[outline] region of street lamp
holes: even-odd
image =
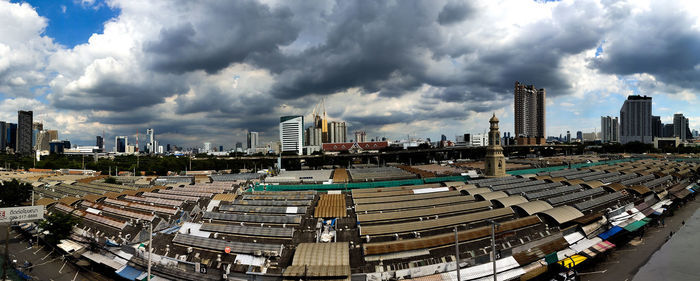
[[[496,262],[495,241],[495,234],[496,228],[501,225],[493,220],[490,219],[486,221],[491,224],[491,247],[492,253],[491,251],[492,256],[493,274],[493,281],[497,281],[497,266]]]
[[[151,254],[152,248],[152,241],[153,231],[152,224],[150,221],[146,221],[142,224],[147,224],[149,228],[149,239],[148,250],[147,269],[147,280],[150,281],[151,279],[151,258],[152,252]]]

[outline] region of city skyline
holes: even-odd
[[[514,81],[547,89],[547,135],[555,136],[571,131],[600,131],[600,116],[616,116],[627,95],[636,94],[653,97],[653,115],[661,117],[664,124],[672,123],[674,113],[684,113],[692,130],[700,127],[700,117],[696,112],[698,83],[687,77],[698,77],[700,58],[691,51],[700,46],[700,32],[696,27],[700,16],[695,2],[661,3],[620,2],[613,7],[591,1],[561,2],[518,1],[499,5],[489,2],[430,1],[401,4],[386,2],[369,4],[322,2],[315,6],[292,2],[271,3],[245,2],[226,3],[214,9],[211,3],[95,1],[56,3],[49,1],[29,1],[21,4],[1,1],[0,10],[3,29],[0,70],[0,120],[16,123],[17,110],[33,110],[34,118],[76,144],[94,145],[95,137],[105,132],[106,148],[116,135],[132,136],[137,130],[145,137],[146,128],[155,128],[160,143],[191,147],[207,142],[228,147],[246,140],[248,130],[260,132],[260,143],[276,140],[279,117],[299,114],[308,117],[316,100],[325,97],[329,120],[346,121],[349,131],[364,130],[367,134],[399,139],[407,135],[438,140],[443,133],[450,139],[465,133],[478,134],[487,130],[485,122],[495,111],[504,133],[513,131],[512,85]],[[241,11],[250,11],[247,21],[239,20]],[[659,44],[631,44],[652,39]],[[200,41],[210,48],[201,48],[194,43]],[[260,38],[250,39],[247,34],[260,34]]]

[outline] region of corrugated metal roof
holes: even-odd
[[[495,192],[490,192],[477,194],[476,193],[475,198],[478,199],[485,201],[489,201],[494,199],[503,198],[508,196],[505,192],[501,191],[493,191]]]
[[[550,204],[544,201],[538,201],[540,200],[536,201],[532,201],[515,205],[511,206],[513,209],[518,208],[522,210],[528,215],[533,215],[536,213],[551,209],[553,208]]]
[[[454,216],[418,222],[397,223],[393,224],[365,226],[360,228],[360,235],[377,235],[408,232],[446,227],[464,223],[468,223],[491,218],[502,217],[511,215],[514,212],[508,208],[480,212]]]
[[[569,206],[562,206],[539,212],[537,214],[542,214],[547,216],[555,220],[558,224],[562,224],[573,220],[578,218],[583,217],[583,213],[573,207]]]
[[[492,202],[498,202],[497,206],[502,207],[510,207],[510,206],[528,202],[528,201],[525,197],[518,195],[515,195],[511,196],[501,198],[493,199],[492,198]]]
[[[325,218],[334,217],[332,218],[347,217],[346,203],[346,199],[344,194],[322,194],[314,211],[314,217],[320,217]]]
[[[349,250],[349,246],[347,242],[341,242],[337,243],[301,243],[297,246],[292,263],[293,266],[303,266],[305,265],[310,266],[347,266],[349,271],[350,259]]]

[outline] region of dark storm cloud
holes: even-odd
[[[164,102],[165,98],[180,93],[184,93],[186,89],[184,81],[168,76],[153,76],[147,81],[127,81],[116,79],[112,79],[112,77],[101,77],[97,84],[89,88],[76,91],[66,92],[64,91],[59,94],[53,95],[49,98],[57,108],[75,110],[102,110],[120,112],[127,112],[136,108],[148,107],[154,105]]]
[[[173,28],[162,28],[159,37],[145,44],[145,51],[152,56],[150,64],[152,69],[162,72],[182,73],[197,70],[204,70],[210,73],[214,73],[234,62],[242,62],[250,55],[256,53],[266,55],[278,52],[278,47],[294,42],[300,29],[291,22],[292,15],[290,10],[284,8],[274,9],[254,1],[242,0],[244,1],[211,1],[204,5],[200,2],[182,1],[182,8],[193,11],[191,19]]]
[[[605,73],[624,75],[642,73],[652,74],[661,82],[687,88],[700,89],[700,70],[696,67],[700,62],[700,33],[695,27],[697,18],[669,3],[653,2],[652,8],[642,13],[631,16],[621,22],[620,27],[609,35],[603,50],[603,56],[596,58],[589,65]]]
[[[471,12],[472,12],[472,8],[467,3],[455,2],[451,2],[446,4],[440,12],[438,16],[438,22],[442,25],[448,25],[460,22],[466,19]]]
[[[436,48],[444,42],[436,20],[437,10],[431,2],[403,1],[392,3],[383,1],[367,2],[339,1],[330,17],[335,21],[331,26],[324,41],[320,44],[306,49],[299,54],[282,57],[282,64],[269,65],[270,61],[258,61],[262,65],[280,74],[272,90],[273,95],[282,99],[292,99],[311,94],[328,94],[354,87],[362,88],[366,92],[379,92],[384,96],[397,96],[421,86],[426,65],[419,57],[425,50]]]

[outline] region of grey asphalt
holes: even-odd
[[[700,201],[690,201],[684,206],[676,210],[673,217],[666,217],[665,222],[666,226],[664,227],[653,225],[646,230],[643,238],[634,240],[626,245],[620,245],[610,254],[606,260],[579,272],[582,281],[614,280],[625,281],[633,280],[639,269],[649,262],[650,258],[666,243],[671,231],[676,232],[681,228],[681,223],[688,220],[697,211],[700,206]],[[648,279],[651,280],[673,280],[671,279]],[[693,254],[696,256],[700,255],[700,252]],[[699,278],[693,280],[700,280],[700,276]]]
[[[33,270],[27,274],[34,280],[61,281],[67,281],[88,280],[92,281],[113,280],[92,272],[88,272],[80,269],[69,262],[65,262],[59,254],[51,252],[51,250],[47,250],[43,247],[36,247],[29,248],[27,240],[23,235],[13,230],[10,234],[9,250],[10,260],[16,260],[19,265],[23,265],[26,260],[33,264]],[[2,241],[0,248],[0,254],[4,255],[6,227],[2,226],[0,229],[0,241]]]

